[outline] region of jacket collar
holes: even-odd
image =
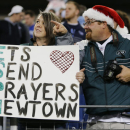
[[[125,40],[124,39],[120,33],[114,29],[112,30],[116,33],[117,33],[119,43],[121,43]],[[94,41],[89,41],[89,44],[95,44],[93,45],[97,46],[96,42]],[[114,42],[112,40],[109,42]]]

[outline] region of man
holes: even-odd
[[[29,41],[29,32],[28,34],[27,29],[24,24],[21,23],[21,22],[23,15],[22,10],[23,12],[23,7],[19,5],[14,6],[11,10],[11,12],[7,15],[10,17],[4,18],[6,19],[0,21],[0,44],[18,45],[22,44],[23,43],[28,43]]]
[[[27,25],[29,30],[30,38],[33,38],[33,33],[35,22],[34,24],[35,17],[35,15],[34,11],[30,10],[26,10],[28,11],[25,11],[25,24]]]
[[[68,32],[69,32],[71,33],[74,40],[74,44],[75,43],[77,42],[85,39],[85,35],[86,35],[85,31],[78,22],[79,12],[80,8],[79,4],[73,1],[70,1],[66,3],[66,13],[65,17],[66,21],[62,24],[67,28]]]
[[[128,117],[126,112],[130,111],[130,108],[124,107],[105,107],[107,105],[130,105],[130,70],[129,66],[130,66],[129,62],[130,58],[129,51],[130,53],[130,41],[127,39],[122,37],[114,28],[114,21],[121,27],[119,28],[124,28],[124,23],[116,11],[112,9],[105,6],[97,5],[85,11],[83,15],[85,19],[85,24],[84,28],[86,32],[86,39],[89,41],[85,49],[80,50],[80,56],[81,64],[84,68],[76,74],[76,77],[80,83],[83,83],[83,89],[86,101],[86,104],[91,105],[104,105],[104,107],[88,108],[87,107],[87,112],[89,116],[87,128],[94,129],[130,129],[130,125],[126,123],[130,122],[130,118]],[[118,66],[118,74],[116,72]],[[84,80],[85,77],[85,82]]]
[[[23,7],[19,5],[15,5],[17,6],[12,7],[11,12],[7,15],[10,17],[4,18],[6,19],[0,21],[0,44],[15,45],[19,45],[23,43],[28,43],[30,41],[29,38],[29,34],[27,29],[25,25],[21,23],[21,21],[23,18]],[[17,125],[17,121],[16,118],[11,118],[10,121],[10,130],[15,130],[17,128],[16,123]]]

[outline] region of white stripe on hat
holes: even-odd
[[[89,8],[88,10],[83,13],[83,17],[87,16],[88,18],[97,20],[102,21],[106,21],[108,25],[110,25],[113,29],[114,27],[114,20],[108,16],[107,16],[104,14],[98,11],[93,9],[94,8]]]

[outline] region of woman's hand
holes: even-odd
[[[67,33],[68,32],[66,28],[64,27],[65,26],[60,23],[56,21],[51,20],[52,23],[56,25],[53,27],[53,34],[56,36],[61,36]]]

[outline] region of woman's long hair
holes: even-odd
[[[43,12],[41,10],[39,15],[41,15],[44,21],[44,26],[45,28],[47,41],[48,45],[55,45],[55,35],[53,33],[53,29],[54,25],[55,24],[51,23],[51,19],[52,20],[59,22],[62,22],[60,20],[54,13],[50,12]],[[34,34],[33,35],[33,40],[36,41],[36,38]]]

